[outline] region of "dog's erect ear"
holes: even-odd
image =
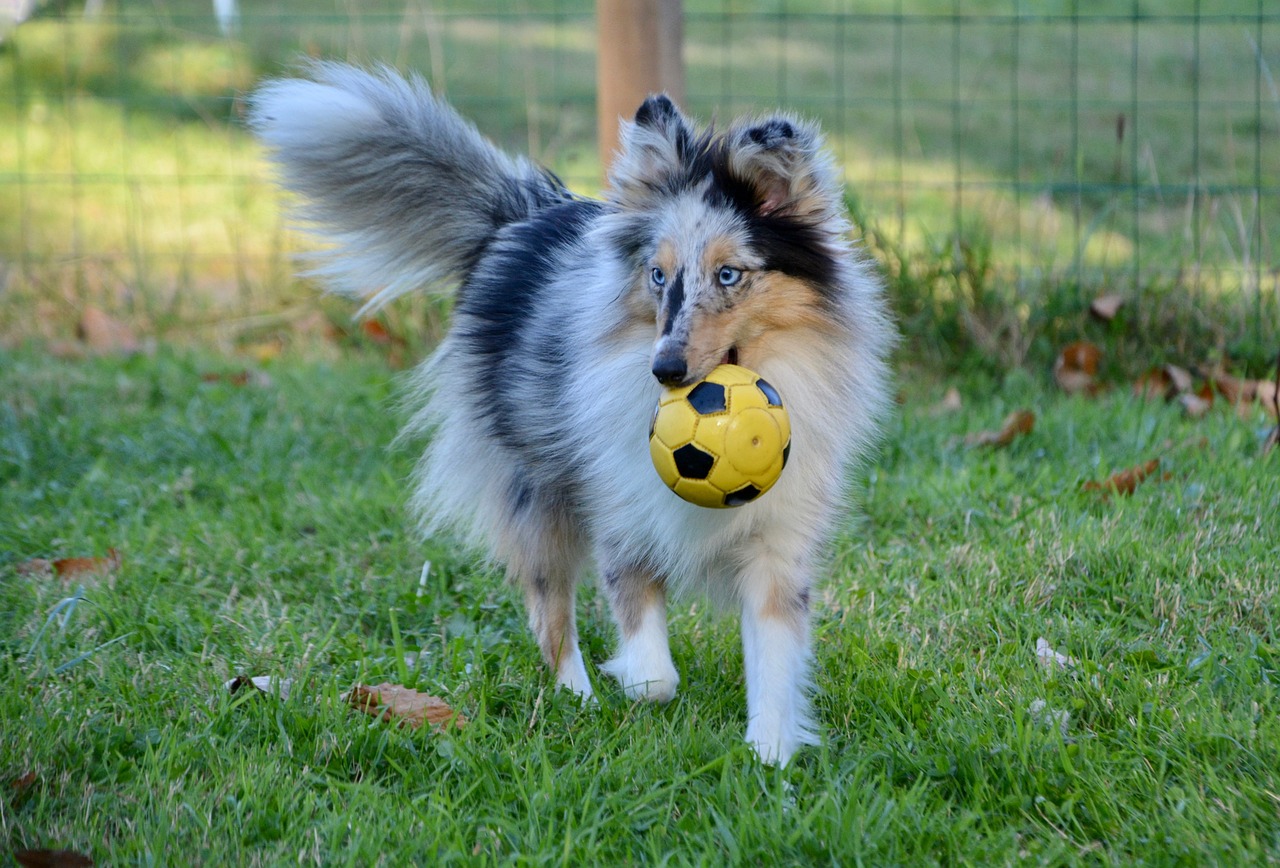
[[[649,96],[639,108],[632,122],[623,122],[620,132],[620,147],[609,173],[610,184],[620,205],[643,205],[652,196],[676,188],[684,173],[686,160],[692,147],[693,131],[672,100],[664,94]]]
[[[838,191],[830,161],[823,151],[820,135],[814,126],[788,117],[778,116],[734,128],[728,135],[728,168],[734,176],[748,183],[756,192],[756,213],[762,216],[785,212],[794,216],[817,216],[834,206],[832,190]]]

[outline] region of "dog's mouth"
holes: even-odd
[[[739,364],[739,356],[738,349],[736,346],[732,346],[726,351],[719,364],[728,364],[735,365]]]

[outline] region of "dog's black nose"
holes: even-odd
[[[677,355],[659,355],[654,361],[652,368],[653,375],[664,385],[675,385],[681,383],[687,374],[687,367],[685,359]]]

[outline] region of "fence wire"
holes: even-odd
[[[1263,0],[1175,0],[1156,10],[1141,2],[954,2],[944,11],[922,0],[748,2],[744,0],[686,0],[687,108],[705,120],[778,107],[819,119],[843,167],[857,220],[900,270],[915,258],[979,256],[992,280],[1012,287],[1067,283],[1083,294],[1109,287],[1141,295],[1167,288],[1236,304],[1258,328],[1277,311],[1276,245],[1280,240],[1280,7]],[[246,6],[192,0],[11,4],[0,47],[0,285],[12,296],[30,293],[56,309],[102,295],[160,318],[198,298],[212,306],[262,306],[287,292],[297,238],[286,228],[266,166],[241,125],[242,98],[258,78],[286,70],[301,55],[336,57],[418,70],[499,144],[543,160],[584,193],[600,189],[603,174],[594,142],[596,24],[589,0],[526,0],[520,4],[373,0],[321,6],[290,0]]]

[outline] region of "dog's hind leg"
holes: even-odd
[[[514,576],[523,589],[530,626],[536,637],[543,659],[555,674],[557,687],[565,688],[584,698],[592,697],[592,689],[578,642],[574,603],[576,578],[574,570]]]
[[[555,676],[556,685],[586,698],[592,696],[592,687],[579,646],[575,613],[575,594],[577,581],[585,556],[585,548],[573,522],[552,504],[527,495],[518,499],[502,535],[495,546],[496,553],[506,564],[508,578],[523,591],[529,622],[544,660]]]
[[[602,557],[603,585],[619,630],[619,647],[615,656],[601,667],[603,671],[617,679],[628,698],[667,702],[674,697],[680,679],[670,655],[667,629],[665,584],[650,571],[643,568],[612,563]]]
[[[808,569],[775,551],[758,551],[743,567],[739,577],[742,602],[742,635],[747,696],[748,725],[745,738],[765,762],[786,765],[800,745],[817,743],[817,738],[808,714],[809,624],[810,585]]]

